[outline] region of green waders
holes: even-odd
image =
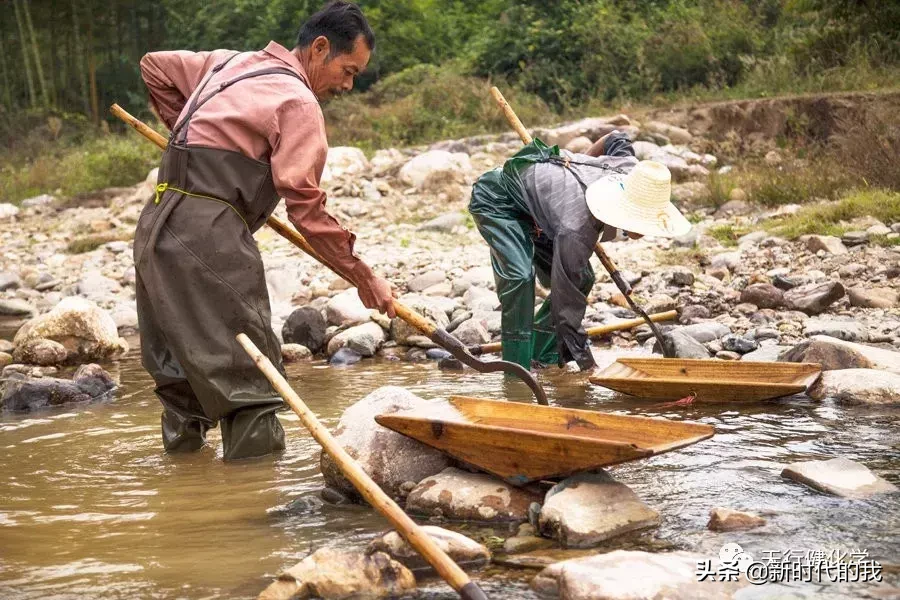
[[[282,372],[279,341],[271,329],[271,315],[262,259],[251,233],[262,226],[279,201],[272,178],[270,165],[232,151],[188,145],[187,135],[192,115],[213,96],[234,83],[250,77],[275,73],[298,77],[290,70],[273,68],[256,71],[236,77],[199,100],[206,83],[199,87],[183,120],[174,128],[160,167],[156,198],[149,201],[140,216],[135,238],[136,291],[143,364],[156,382],[156,393],[163,405],[162,434],[165,449],[171,452],[196,450],[204,444],[206,431],[221,421],[224,457],[228,460],[266,455],[284,449],[284,432],[275,414],[284,403],[234,338],[243,331]],[[206,82],[226,65],[227,61],[215,67]]]
[[[554,243],[539,231],[519,195],[518,186],[512,185],[509,169],[489,171],[475,183],[469,209],[482,236],[490,247],[492,266],[501,307],[502,358],[530,369],[532,359],[545,364],[556,364],[560,362],[557,336],[551,313],[552,292],[535,315],[535,275],[544,287],[550,287],[550,276]],[[589,293],[594,283],[594,272],[588,267],[581,278],[581,289],[584,294]],[[520,166],[528,164],[532,157],[525,157]],[[515,157],[506,164],[516,165]],[[530,147],[526,146],[525,152],[531,152]]]

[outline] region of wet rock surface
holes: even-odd
[[[71,380],[51,377],[34,377],[17,373],[4,371],[3,381],[0,385],[0,406],[4,412],[26,412],[50,407],[111,399],[116,383],[110,374],[95,364],[86,364],[78,368]]]
[[[421,527],[423,532],[433,539],[442,550],[457,564],[467,569],[485,565],[490,561],[491,553],[485,546],[459,533],[435,526],[427,525]],[[368,546],[367,553],[379,551],[385,553],[411,570],[417,570],[429,568],[427,561],[401,537],[397,531],[391,531],[373,540]]]
[[[428,402],[402,388],[390,386],[379,388],[345,410],[337,426],[333,431],[335,438],[381,488],[392,497],[401,497],[401,485],[407,482],[418,482],[447,468],[451,461],[441,452],[379,425],[374,420],[375,415],[386,414],[414,408],[427,408]],[[358,497],[358,493],[327,454],[321,453],[320,466],[326,484],[352,497]]]
[[[586,473],[567,478],[552,488],[546,495],[539,519],[539,527],[542,535],[555,539],[565,548],[585,548],[597,546],[606,540],[625,533],[653,527],[659,524],[659,514],[642,502],[633,491],[601,470],[595,473]]]
[[[279,574],[276,580],[258,596],[258,600],[302,600],[308,598],[321,598],[325,600],[341,600],[349,598],[380,598],[399,597],[414,591],[416,587],[415,577],[408,569],[382,552],[366,553],[358,551],[345,551],[330,549],[320,549],[296,565]]]
[[[878,494],[899,492],[900,488],[871,472],[866,466],[844,458],[835,458],[829,460],[800,462],[788,465],[781,473],[782,477],[797,481],[821,492],[848,498],[862,499]]]
[[[528,509],[530,504],[541,499],[540,494],[512,486],[490,475],[479,473],[471,473],[454,467],[450,467],[421,481],[417,487],[408,495],[406,506],[408,511],[415,514],[440,517],[451,520],[490,522],[524,522],[528,520]]]
[[[570,600],[624,600],[647,599],[688,600],[730,600],[745,583],[697,581],[697,562],[707,557],[686,552],[661,553],[657,554],[638,551],[616,550],[608,553],[565,561],[551,565],[539,573],[530,586],[542,597]]]

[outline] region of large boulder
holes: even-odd
[[[731,330],[728,326],[714,321],[707,321],[688,325],[678,328],[679,332],[685,334],[701,344],[707,343],[730,334]]]
[[[0,316],[5,317],[29,317],[34,315],[37,311],[33,305],[24,300],[18,299],[0,299]]]
[[[816,490],[830,494],[849,498],[860,499],[883,493],[893,493],[898,491],[897,486],[876,475],[863,465],[844,458],[840,457],[828,460],[799,462],[791,464],[784,468],[781,474],[785,478],[800,482]]]
[[[415,577],[407,568],[383,552],[370,553],[323,548],[310,555],[296,565],[278,575],[277,579],[258,596],[258,600],[301,600],[309,598],[321,598],[327,600],[344,600],[350,598],[390,598],[404,596],[414,591],[416,587]]]
[[[12,355],[15,362],[43,366],[57,365],[65,363],[68,353],[65,347],[61,344],[52,340],[37,338],[28,341],[16,347]]]
[[[825,371],[810,389],[808,394],[814,399],[819,400],[830,398],[849,404],[892,405],[900,405],[900,374],[892,372],[872,369],[845,369]]]
[[[439,473],[450,465],[450,459],[441,452],[377,424],[374,419],[378,414],[389,414],[408,409],[428,407],[427,401],[402,388],[389,386],[379,388],[345,410],[334,432],[335,438],[366,472],[385,492],[394,497],[401,497],[401,486],[407,482],[418,483],[427,477]],[[321,453],[320,466],[326,484],[351,497],[358,497],[358,493],[350,482],[344,477],[335,463],[326,453]]]
[[[423,189],[428,180],[443,177],[453,180],[459,180],[463,174],[473,169],[468,155],[464,153],[453,153],[442,150],[432,150],[416,156],[407,162],[399,171],[399,178],[404,184],[412,186],[418,189]]]
[[[702,564],[706,556],[686,552],[652,553],[637,551],[616,550],[611,552],[563,561],[547,567],[532,580],[531,587],[543,597],[571,600],[730,600],[745,583],[710,580],[700,581],[698,577],[698,564]]]
[[[381,326],[373,321],[351,327],[335,335],[328,343],[327,352],[329,356],[333,355],[340,349],[346,347],[354,350],[364,357],[372,357],[385,340],[385,333]]]
[[[472,473],[451,467],[425,479],[409,493],[406,506],[408,511],[417,514],[442,517],[452,520],[490,522],[525,522],[528,518],[528,509],[532,502],[539,502],[541,498],[539,494],[523,488],[517,488],[493,476],[481,473]]]
[[[851,306],[857,307],[868,308],[889,309],[897,306],[900,301],[900,293],[893,289],[884,287],[868,288],[857,287],[848,289],[848,294]]]
[[[710,353],[705,346],[690,336],[679,329],[664,332],[663,335],[676,357],[680,358],[695,359],[705,359],[710,357]],[[661,352],[658,340],[653,346],[654,352]]]
[[[47,377],[34,379],[27,377],[12,377],[5,382],[0,393],[0,406],[4,411],[21,412],[68,404],[108,399],[117,385],[112,377],[97,364],[88,364],[80,366],[71,380]]]
[[[426,525],[421,528],[453,561],[462,566],[475,567],[483,565],[489,562],[491,557],[490,551],[483,545],[459,533],[435,526]],[[430,567],[429,563],[396,531],[390,531],[369,543],[367,553],[379,551],[387,554],[411,570],[416,570]]]
[[[282,336],[285,344],[299,344],[304,346],[314,353],[318,352],[324,347],[327,323],[320,311],[308,306],[295,309],[289,316],[282,327]]]
[[[900,373],[900,352],[875,347],[841,340],[836,338],[825,336],[814,336],[782,353],[778,360],[782,362],[800,362],[819,363],[824,371],[846,369],[878,369]]]
[[[807,250],[814,253],[821,251],[827,254],[836,255],[843,255],[849,252],[840,239],[834,236],[809,235],[807,236],[801,236],[800,241],[805,243]]]
[[[352,288],[344,291],[331,298],[326,305],[325,311],[328,323],[339,326],[344,326],[353,325],[366,322],[370,320],[370,310],[365,307],[360,299],[356,288]]]
[[[15,335],[13,342],[17,347],[24,345],[36,339],[48,339],[62,344],[67,352],[67,361],[72,362],[116,358],[128,351],[128,344],[124,339],[119,337],[115,322],[108,313],[89,300],[77,297],[66,297],[50,311],[26,322]]]
[[[630,488],[616,481],[604,471],[593,473],[582,473],[566,479],[549,490],[540,513],[539,526],[542,535],[556,539],[565,548],[588,548],[597,546],[606,540],[628,532],[658,526],[660,518],[658,513],[644,504]]]
[[[453,335],[467,347],[485,344],[490,342],[490,336],[481,319],[475,318],[470,318],[457,326],[453,331]]]
[[[333,179],[340,178],[346,175],[351,176],[359,176],[366,172],[370,167],[369,161],[361,149],[354,147],[334,147],[328,149],[325,167],[321,179],[323,183],[327,183]]]

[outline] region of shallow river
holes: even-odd
[[[317,498],[322,482],[317,467],[318,447],[292,413],[282,415],[289,443],[286,452],[278,458],[239,464],[222,464],[218,432],[211,432],[211,446],[191,456],[168,456],[161,452],[158,405],[150,379],[134,359],[107,366],[123,381],[113,402],[21,415],[0,415],[0,598],[247,598],[255,596],[279,570],[295,563],[312,550],[327,545],[361,547],[387,525],[370,509],[327,506]],[[779,477],[784,463],[841,456],[862,462],[895,483],[900,483],[900,411],[847,407],[795,398],[740,407],[659,408],[658,404],[613,398],[576,375],[556,375],[543,378],[552,401],[560,405],[700,421],[716,426],[717,436],[685,449],[610,469],[662,515],[662,526],[651,532],[610,542],[606,549],[622,547],[652,549],[681,548],[715,558],[725,542],[736,542],[756,558],[769,551],[864,550],[884,564],[885,586],[900,586],[900,494],[856,502],[823,495]],[[452,393],[530,401],[526,387],[498,376],[441,372],[432,364],[365,361],[352,367],[332,368],[318,361],[288,367],[291,383],[316,414],[331,428],[345,407],[381,385],[400,385],[426,398],[442,398]],[[750,589],[754,598],[831,597],[835,598],[888,597],[875,583],[864,586],[801,586],[790,589],[762,586]],[[705,529],[709,510],[716,505],[764,513],[770,521],[765,528],[742,534],[716,534]],[[492,598],[535,598],[526,585],[533,572],[494,567],[477,575]],[[431,582],[420,597],[454,598],[448,587]],[[461,530],[484,536],[476,526]]]

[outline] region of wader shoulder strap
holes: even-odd
[[[216,65],[210,70],[208,74],[198,87],[193,95],[189,109],[184,119],[179,123],[173,129],[170,135],[170,141],[175,140],[178,133],[184,131],[186,134],[186,124],[190,121],[190,117],[196,110],[198,100],[209,81],[229,63],[233,59],[241,53],[236,52],[222,62]]]
[[[245,73],[223,83],[201,100],[199,98],[209,79],[203,85],[195,95],[192,103],[182,122],[178,125],[172,135],[174,136],[178,133],[177,143],[182,145],[186,144],[188,131],[190,122],[194,114],[207,102],[213,97],[236,83],[243,80],[270,74],[282,74],[295,77],[302,82],[304,81],[300,75],[290,69],[279,67],[271,67]],[[228,61],[227,61],[216,67],[219,71]]]

